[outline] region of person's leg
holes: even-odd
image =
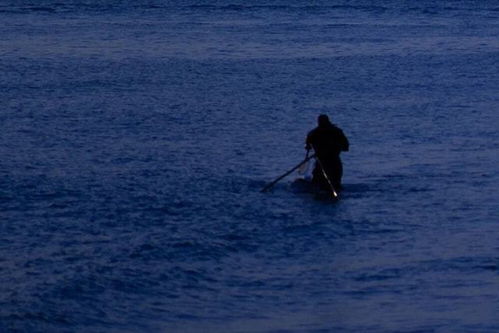
[[[336,191],[340,191],[342,188],[341,182],[343,173],[343,169],[341,161],[339,158],[332,158],[328,160],[327,161],[327,174],[332,184]]]
[[[337,191],[341,191],[343,188],[342,184],[343,168],[341,161],[339,159],[335,169],[335,174],[333,178],[334,179],[334,183],[333,183]]]

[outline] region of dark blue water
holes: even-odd
[[[498,234],[499,160],[499,94],[499,5],[491,1],[367,2],[225,1],[2,1],[0,11],[0,332],[499,332],[499,238]],[[320,113],[327,113],[351,140],[351,151],[343,155],[345,192],[335,204],[293,190],[293,175],[280,182],[272,193],[262,194],[259,189],[304,158],[304,138]]]

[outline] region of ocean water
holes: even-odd
[[[333,1],[193,1],[1,0],[0,13],[0,332],[499,332],[499,169],[499,4],[493,1]],[[272,192],[261,194],[260,188],[304,159],[304,138],[323,112],[342,128],[351,141],[350,152],[343,154],[345,191],[335,204],[294,190],[295,173],[277,184]]]

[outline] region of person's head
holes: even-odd
[[[322,114],[318,116],[318,126],[321,127],[325,127],[330,125],[331,123],[328,116],[324,114]]]

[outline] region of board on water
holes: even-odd
[[[338,194],[334,195],[332,192],[327,189],[322,189],[311,181],[311,179],[305,178],[296,178],[291,185],[292,188],[295,193],[303,193],[312,195],[316,199],[321,200],[336,201],[340,198]]]

